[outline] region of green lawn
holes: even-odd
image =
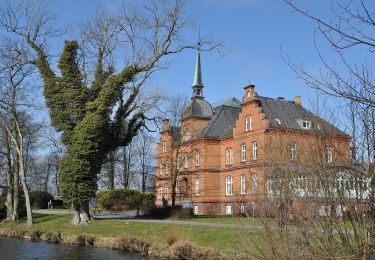
[[[255,218],[249,217],[229,216],[208,217],[204,216],[201,217],[197,216],[199,217],[194,217],[190,219],[186,219],[187,221],[200,222],[210,223],[235,224],[246,224],[244,225],[250,224],[248,225],[254,224],[261,225],[265,223],[274,223],[275,221],[274,219],[266,218]]]
[[[129,235],[148,242],[160,244],[165,244],[167,236],[171,234],[177,235],[178,239],[191,241],[199,245],[211,247],[226,255],[231,255],[236,253],[239,245],[243,242],[242,235],[243,231],[239,228],[217,227],[208,227],[185,225],[150,223],[133,222],[120,220],[96,220],[85,226],[74,226],[69,223],[71,216],[43,215],[35,215],[34,220],[35,224],[28,229],[31,231],[38,230],[45,232],[55,232],[59,231],[64,234],[75,235],[86,235],[106,237],[116,237],[125,235]],[[260,238],[259,234],[260,230],[254,229],[246,230],[246,236],[250,246],[260,244]],[[16,230],[29,228],[24,224],[2,223],[0,229]]]

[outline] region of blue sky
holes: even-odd
[[[255,84],[258,95],[276,97],[281,96],[291,100],[298,95],[302,96],[303,103],[306,107],[310,107],[309,101],[315,94],[295,74],[282,59],[281,49],[297,63],[303,62],[306,70],[316,75],[319,71],[320,65],[314,45],[315,24],[301,15],[292,12],[291,8],[281,0],[194,0],[186,1],[186,15],[193,18],[199,26],[202,35],[207,34],[224,42],[227,47],[222,57],[215,52],[201,54],[205,98],[213,103],[231,96],[241,98],[243,94],[243,87],[250,83]],[[169,92],[190,96],[193,79],[196,55],[196,51],[189,50],[171,58],[171,64],[168,70],[160,72],[154,76],[149,84]],[[58,16],[60,24],[64,26],[77,24],[84,21],[94,14],[97,7],[103,7],[113,11],[121,0],[114,0],[101,1],[97,0],[65,0],[63,1],[50,1],[49,5]],[[298,5],[321,17],[329,18],[330,12],[327,0],[295,0]],[[327,45],[320,35],[316,34],[321,49],[328,59],[333,60],[334,56],[326,49]],[[193,31],[184,36],[190,41],[196,41],[198,37],[198,31]],[[363,58],[361,50],[353,50],[351,54],[359,59]],[[331,106],[336,106],[332,101]]]

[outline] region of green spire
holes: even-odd
[[[202,91],[203,85],[201,69],[200,54],[200,42],[198,42],[198,50],[196,64],[194,79],[193,86],[194,91],[193,92],[193,96],[202,96]]]

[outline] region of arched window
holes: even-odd
[[[233,180],[232,176],[227,176],[226,179],[226,195],[233,195]]]
[[[169,173],[169,162],[167,159],[165,169],[165,174],[168,175]]]
[[[246,145],[245,144],[241,144],[241,161],[246,161]]]
[[[200,153],[198,150],[195,155],[196,155],[195,158],[195,166],[199,166],[200,164]]]
[[[160,199],[164,198],[163,197],[163,190],[162,186],[159,186],[158,192],[159,198]]]
[[[229,150],[229,164],[231,164],[232,166],[233,162],[233,151],[231,147]]]
[[[196,177],[195,180],[195,192],[198,196],[199,195],[200,189],[200,181],[199,177]]]
[[[166,142],[163,142],[162,147],[162,152],[165,153],[166,151]]]
[[[189,157],[188,153],[184,153],[184,167],[185,169],[189,167]]]
[[[249,118],[249,131],[252,131],[253,129],[253,118],[251,115]]]
[[[292,160],[296,160],[296,149],[297,147],[295,143],[292,143],[290,146],[290,159]]]
[[[252,174],[251,177],[251,191],[254,195],[255,194],[258,192],[257,186],[258,188],[258,181],[257,176],[256,174]]]
[[[333,148],[331,147],[327,147],[327,163],[332,163],[333,161]]]
[[[252,153],[253,160],[257,160],[258,156],[258,142],[254,141],[252,144],[252,145],[253,155]]]
[[[165,198],[168,198],[169,194],[168,188],[168,184],[165,184],[165,189],[164,194],[165,192]]]
[[[249,131],[249,120],[248,116],[246,116],[245,121],[245,130],[246,132]]]
[[[241,194],[245,194],[246,192],[246,177],[245,175],[241,175],[241,186],[240,184],[241,190]]]
[[[159,175],[162,176],[163,172],[163,166],[161,161],[159,164]]]
[[[225,155],[225,164],[228,165],[229,165],[229,148],[226,148]]]

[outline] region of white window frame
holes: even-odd
[[[259,142],[255,141],[253,142],[252,143],[252,149],[253,153],[252,154],[252,158],[253,160],[257,160],[258,158],[258,143]]]
[[[229,165],[229,148],[226,148],[225,155],[225,164],[228,165]]]
[[[253,118],[251,115],[249,118],[249,131],[252,131],[253,129]]]
[[[245,130],[246,132],[249,131],[249,118],[250,117],[246,116],[245,121]]]
[[[176,194],[180,194],[181,190],[181,185],[179,180],[177,180],[176,183]]]
[[[186,170],[189,166],[189,158],[188,153],[184,153],[184,167]]]
[[[159,175],[162,176],[163,174],[163,166],[161,161],[159,164]]]
[[[232,210],[232,206],[230,205],[226,205],[225,209],[226,213],[226,215],[232,215],[233,214]]]
[[[226,179],[226,195],[233,195],[233,177],[231,176],[227,176]]]
[[[197,177],[195,179],[195,191],[196,195],[199,195],[200,191],[200,179],[201,178]]]
[[[163,142],[162,147],[162,152],[165,153],[166,151],[166,142]]]
[[[296,151],[297,153],[297,145],[294,143],[293,142],[290,146],[290,159],[292,160],[296,160],[297,156]]]
[[[200,166],[200,151],[196,151],[196,152],[195,156],[196,154],[195,159],[195,166]]]
[[[199,214],[199,207],[200,206],[196,205],[194,207],[194,213],[195,215]]]
[[[240,207],[240,212],[241,214],[245,214],[245,207],[246,206],[242,205]]]
[[[241,194],[246,194],[246,175],[242,174],[240,179],[241,181],[240,185],[241,189]]]
[[[302,123],[302,128],[305,129],[311,129],[311,121],[305,120],[303,120]]]
[[[331,147],[327,147],[326,149],[327,163],[332,163],[333,161],[333,148]]]
[[[169,162],[167,159],[165,167],[165,175],[168,175],[169,173]]]
[[[241,144],[241,160],[242,162],[246,161],[246,144]]]
[[[257,174],[252,174],[251,177],[251,190],[252,194],[257,194],[258,192],[258,179]]]
[[[159,190],[158,194],[160,199],[164,198],[163,197],[163,188],[160,184],[158,191]]]
[[[165,198],[168,198],[169,190],[168,184],[165,184],[164,186]]]
[[[229,164],[232,165],[233,163],[233,149],[231,148],[229,148]]]

